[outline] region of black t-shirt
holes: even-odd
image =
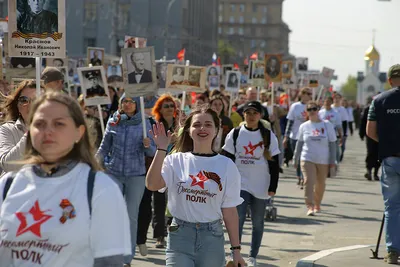
[[[396,154],[400,154],[400,86],[399,88],[395,88],[380,94],[375,98],[371,104],[369,109],[368,120],[377,122],[377,129],[379,141],[379,159],[382,160],[385,158],[392,156]]]

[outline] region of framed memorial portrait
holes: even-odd
[[[205,88],[207,75],[207,67],[191,66],[187,66],[175,64],[176,65],[168,64],[167,76],[166,89],[177,89],[184,90],[190,92],[203,92]]]
[[[127,95],[131,97],[151,95],[154,95],[158,89],[158,85],[157,74],[154,51],[154,47],[147,47],[145,48],[128,48],[122,49],[122,64],[124,83],[124,88]]]
[[[87,62],[88,66],[90,63],[92,66],[93,67],[97,66],[101,66],[104,64],[104,60],[105,56],[104,48],[87,47]]]
[[[8,0],[8,16],[9,48],[9,53],[10,57],[32,57],[55,58],[66,58],[66,39],[65,0]]]
[[[50,66],[59,68],[61,67],[68,66],[68,58],[47,58],[46,61],[46,66]]]
[[[147,47],[147,40],[146,38],[138,37],[129,36],[125,36],[124,47],[125,48],[143,48]]]
[[[85,104],[86,106],[101,105],[106,105],[111,103],[109,93],[107,81],[104,68],[101,66],[97,66],[95,67],[78,68],[78,73],[81,84],[81,87],[84,98]]]
[[[122,66],[118,64],[111,64],[107,66],[107,81],[109,84],[114,83],[118,83],[123,82],[122,70]]]
[[[281,73],[281,69],[282,55],[280,54],[266,54],[265,57],[265,77],[266,81],[271,82],[280,83],[282,79]]]
[[[207,69],[206,74],[207,72],[207,77],[206,79],[209,90],[219,90],[220,88],[220,84],[221,70],[220,66],[208,66]]]
[[[226,91],[233,92],[238,92],[240,88],[241,84],[241,72],[239,71],[228,71],[226,75],[225,88]]]

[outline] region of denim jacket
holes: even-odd
[[[141,122],[134,125],[130,123],[126,123],[123,121],[112,127],[113,117],[108,121],[104,136],[98,151],[97,156],[104,165],[107,172],[116,177],[122,177],[143,176],[146,174],[145,161],[145,156],[154,157],[156,151],[156,147],[153,139],[149,136],[151,140],[151,144],[149,148],[144,148],[143,141],[143,129],[141,120],[136,117],[142,115],[139,112],[132,117]],[[147,130],[151,129],[149,120],[146,120],[146,128]]]

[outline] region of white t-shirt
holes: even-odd
[[[301,161],[307,161],[312,162],[318,164],[329,164],[329,142],[337,142],[336,134],[333,125],[328,121],[323,121],[318,123],[314,123],[309,120],[301,125],[299,129],[298,140],[304,142],[302,149],[301,157]]]
[[[289,110],[289,112],[286,119],[294,121],[291,132],[289,137],[292,139],[297,140],[297,135],[300,125],[306,121],[307,114],[306,109],[306,104],[302,104],[301,102],[297,102],[293,104],[292,104]]]
[[[235,207],[241,204],[243,200],[240,196],[240,175],[238,170],[234,163],[227,157],[220,155],[209,157],[199,156],[193,155],[191,152],[183,153],[178,152],[167,156],[164,161],[161,173],[168,189],[168,208],[172,216],[188,222],[199,223],[211,222],[222,218],[222,208],[228,208]]]
[[[95,258],[124,254],[127,255],[131,254],[131,250],[129,220],[126,205],[120,190],[113,180],[101,172],[97,172],[94,187],[92,201],[92,214],[90,218],[87,195],[87,184],[89,168],[87,164],[79,163],[69,172],[63,176],[51,178],[41,178],[34,173],[31,166],[26,166],[17,173],[5,199],[2,204],[2,196],[7,175],[0,180],[0,262],[2,267],[22,267],[43,266],[84,267],[93,266]]]
[[[343,106],[335,107],[332,105],[331,107],[338,113],[339,113],[340,116],[342,121],[349,121],[348,117],[348,113],[346,109]]]
[[[264,152],[264,145],[260,130],[253,131],[249,131],[245,126],[241,126],[236,143],[236,154],[233,143],[233,135],[234,129],[227,135],[223,149],[228,152],[235,155],[236,159],[235,162],[241,175],[241,190],[247,191],[255,197],[261,199],[265,199],[269,198],[268,191],[270,184],[270,176],[268,163],[263,154]],[[280,153],[278,142],[274,133],[270,130],[270,145],[269,150],[272,157]]]
[[[351,107],[347,107],[346,110],[347,110],[348,120],[350,122],[354,122],[353,108]]]
[[[319,112],[319,116],[321,120],[325,120],[330,122],[334,125],[335,129],[341,129],[342,127],[342,122],[340,114],[336,112],[333,108],[329,110],[327,110],[323,108]]]

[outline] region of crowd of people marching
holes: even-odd
[[[157,248],[166,250],[166,266],[222,266],[226,265],[223,224],[228,232],[231,246],[230,265],[255,266],[263,237],[265,212],[268,199],[273,198],[277,192],[280,172],[293,161],[299,188],[304,190],[306,216],[314,216],[323,209],[323,198],[327,176],[334,177],[344,156],[347,136],[359,128],[361,139],[365,137],[366,114],[369,109],[348,101],[337,91],[322,101],[312,99],[312,89],[307,87],[300,89],[297,103],[281,103],[267,90],[258,91],[254,88],[241,89],[234,100],[223,88],[184,99],[167,95],[145,97],[144,108],[146,116],[143,123],[139,98],[128,97],[121,89],[109,87],[111,103],[98,110],[97,106],[86,106],[83,96],[68,96],[63,90],[62,74],[56,68],[48,67],[43,73],[44,86],[40,97],[36,97],[36,83],[23,80],[13,92],[4,83],[1,103],[0,150],[0,258],[1,266],[91,266],[129,266],[135,256],[136,245],[141,256],[147,256],[147,234],[151,223]],[[250,209],[252,228],[249,258],[245,262],[241,255],[241,240],[248,209]],[[367,138],[368,150],[366,178],[378,180],[379,164],[373,146],[374,141]],[[101,127],[101,116],[106,126],[104,136]],[[150,132],[144,135],[143,126]]]

